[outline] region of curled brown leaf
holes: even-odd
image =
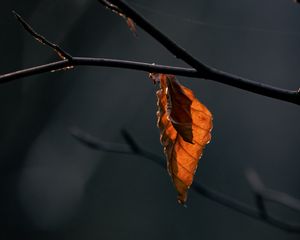
[[[187,199],[187,193],[188,189],[192,183],[195,172],[200,158],[205,147],[209,142],[211,138],[212,120],[212,115],[208,109],[198,100],[196,98],[191,90],[183,86],[177,81],[173,75],[159,74],[153,74],[149,76],[156,81],[160,80],[160,90],[157,91],[158,105],[158,109],[157,114],[158,120],[157,124],[160,130],[160,140],[164,148],[164,150],[167,160],[167,166],[169,174],[178,193],[178,199],[179,203],[184,204]]]

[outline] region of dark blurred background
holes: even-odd
[[[150,161],[141,157],[93,151],[78,143],[68,132],[69,126],[77,126],[106,141],[122,143],[121,129],[125,128],[147,149],[163,156],[156,124],[156,90],[146,73],[128,70],[90,67],[78,67],[71,71],[63,71],[25,78],[0,87],[0,178],[0,239],[203,239],[299,239],[299,235],[290,234],[242,215],[208,200],[192,191],[189,195],[188,208],[177,205],[176,194],[167,172]],[[165,1],[127,0],[155,25],[196,57],[214,67],[258,81],[289,89],[299,89],[300,32],[300,7],[291,0],[243,0],[218,1],[214,0]],[[195,180],[248,204],[254,204],[253,195],[245,178],[245,170],[250,167],[255,169],[267,186],[300,198],[299,154],[300,128],[300,110],[298,106],[246,92],[209,81],[180,77],[180,82],[193,89],[198,98],[214,113],[213,139],[207,147],[199,165]],[[39,44],[21,28],[10,12],[14,9],[30,22],[34,28],[75,56],[82,56],[116,58],[179,66],[187,66],[176,59],[140,28],[136,39],[130,31],[123,20],[105,9],[95,0],[30,0],[24,1],[6,0],[1,3],[0,72],[4,73],[57,60],[57,56],[48,48]],[[267,208],[276,215],[285,219],[300,221],[299,214],[269,203]]]

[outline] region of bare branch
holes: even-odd
[[[262,208],[258,206],[258,210],[252,207],[232,198],[209,188],[204,185],[197,182],[194,182],[191,186],[192,190],[201,195],[228,208],[252,218],[259,220],[280,229],[294,233],[300,233],[300,224],[296,224],[285,221],[266,214]],[[116,144],[103,141],[77,128],[69,129],[73,137],[75,137],[78,141],[95,150],[108,152],[132,154],[140,156],[150,160],[165,169],[166,168],[164,158],[143,148],[126,130],[122,130],[122,134],[127,144]],[[247,176],[255,193],[264,199],[278,203],[298,211],[298,204],[299,200],[294,199],[286,194],[282,198],[282,193],[278,194],[272,195],[270,191],[266,191],[262,184],[259,184],[258,177],[251,175],[247,171]]]
[[[114,5],[109,2],[110,1],[104,0],[97,0],[102,4],[108,9],[109,9],[119,15],[124,15],[124,14],[121,9]]]
[[[57,45],[51,42],[37,32],[19,15],[15,12],[13,12],[15,16],[25,29],[39,42],[52,48],[59,56],[63,60],[2,75],[0,75],[0,84],[9,82],[20,78],[42,73],[65,69],[75,66],[97,66],[132,69],[141,71],[165,73],[210,80],[239,88],[244,90],[295,104],[300,105],[300,95],[299,91],[293,91],[279,88],[253,81],[226,73],[213,68],[199,61],[156,28],[123,0],[99,0],[104,6],[112,10],[126,19],[131,19],[165,47],[173,54],[194,68],[184,68],[129,61],[112,59],[73,57]],[[247,176],[256,200],[256,209],[250,206],[213,190],[199,183],[195,182],[191,187],[195,192],[209,199],[252,218],[259,220],[286,231],[300,233],[300,225],[287,222],[269,215],[265,206],[265,201],[271,201],[285,206],[293,210],[300,211],[300,201],[291,197],[287,194],[265,188],[256,173],[249,171]],[[77,128],[71,128],[70,133],[83,144],[91,149],[124,154],[133,154],[141,156],[150,160],[165,168],[165,165],[162,157],[141,147],[127,131],[122,131],[122,134],[127,144],[119,144],[102,141],[84,132]]]
[[[125,20],[130,30],[131,30],[135,37],[137,37],[137,34],[135,25],[131,18],[127,17],[121,9],[114,5],[109,2],[110,1],[104,0],[97,0],[102,4],[108,9],[120,16]]]
[[[295,104],[300,105],[300,95],[299,91],[295,91],[279,88],[266,84],[249,80],[218,71],[203,64],[194,58],[163,34],[154,28],[154,27],[122,1],[117,0],[107,1],[99,1],[102,2],[117,2],[125,6],[126,10],[120,9],[119,11],[124,11],[130,18],[134,15],[134,20],[156,39],[160,41],[165,46],[178,57],[182,58],[186,62],[198,69],[184,68],[150,64],[146,63],[120,60],[99,58],[92,58],[74,57],[64,51],[57,45],[49,41],[44,37],[38,33],[16,13],[14,12],[15,16],[25,29],[40,42],[53,48],[64,60],[25,69],[1,75],[0,76],[0,84],[9,82],[21,78],[52,71],[69,69],[75,66],[100,66],[131,69],[136,70],[150,72],[155,72],[178,75],[197,78],[204,78],[255,93]],[[103,5],[107,7],[107,3]]]
[[[239,88],[244,90],[273,98],[278,99],[285,101],[294,103],[300,105],[300,94],[298,91],[294,91],[286,90],[274,87],[258,82],[253,81],[221,71],[213,68],[199,61],[163,33],[156,28],[140,14],[126,3],[125,1],[121,0],[110,0],[110,2],[115,5],[122,10],[125,15],[130,18],[139,26],[150,35],[159,42],[168,50],[178,58],[183,60],[186,63],[197,70],[199,74],[199,78],[215,81],[221,83]]]
[[[110,0],[109,2],[113,3],[113,5],[117,6],[126,16],[131,18],[134,22],[159,42],[169,51],[174,54],[177,58],[181,59],[192,67],[199,71],[204,73],[208,71],[209,71],[210,68],[205,65],[201,63],[191,55],[185,50],[178,45],[164,34],[156,28],[149,22],[132,8],[124,1],[114,0]],[[102,3],[103,5],[103,1],[99,1]]]
[[[97,66],[115,68],[120,68],[129,69],[147,72],[157,72],[182,76],[191,77],[197,78],[197,73],[194,69],[188,68],[176,67],[146,63],[123,60],[112,59],[100,58],[91,58],[77,57],[73,57],[71,63],[67,60],[63,60],[22,70],[17,71],[0,75],[0,84],[8,83],[21,78],[35,75],[48,72],[53,72],[57,70],[63,69],[67,69],[72,66]]]
[[[26,31],[30,34],[40,43],[48,46],[54,50],[58,55],[61,59],[66,60],[64,59],[72,60],[72,56],[65,51],[57,45],[53,43],[48,40],[43,36],[38,33],[22,18],[19,14],[14,11],[12,11],[12,12],[16,18],[21,24]]]

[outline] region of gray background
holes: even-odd
[[[156,89],[148,78],[146,73],[127,70],[89,67],[79,67],[71,71],[51,73],[30,77],[0,86],[0,197],[0,239],[9,239],[216,239],[300,239],[297,235],[289,234],[220,206],[193,192],[189,194],[188,209],[177,204],[175,191],[166,170],[141,157],[92,151],[74,140],[67,131],[70,126],[77,126],[107,141],[124,143],[119,129],[125,128],[146,148],[163,156],[156,124]],[[300,7],[289,0],[242,0],[219,1],[215,0],[163,1],[127,0],[155,25],[196,57],[214,67],[258,81],[289,89],[299,89],[300,64],[299,38]],[[300,198],[299,168],[300,112],[298,106],[253,94],[209,81],[179,77],[181,82],[192,89],[200,100],[211,110],[214,116],[213,138],[200,162],[195,180],[247,203],[253,204],[253,197],[245,177],[245,168],[253,167],[268,186]],[[75,56],[107,57],[181,66],[187,65],[177,60],[147,34],[138,28],[138,38],[133,37],[123,20],[105,9],[95,0],[30,0],[25,1],[7,0],[1,2],[0,72],[4,73],[58,59],[51,50],[38,44],[20,27],[11,14],[14,8],[40,32]],[[287,219],[300,221],[300,215],[272,204],[267,206],[274,214]]]

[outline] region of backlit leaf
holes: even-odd
[[[209,142],[211,138],[212,120],[212,115],[208,109],[199,101],[196,98],[191,90],[183,86],[177,81],[173,75],[159,74],[151,74],[150,77],[155,81],[160,81],[160,90],[157,91],[158,105],[158,109],[157,114],[158,120],[157,124],[160,130],[160,140],[164,148],[164,152],[167,159],[167,167],[178,194],[178,199],[179,203],[184,204],[187,199],[187,193],[188,189],[192,183],[195,172],[200,158],[205,147]]]

